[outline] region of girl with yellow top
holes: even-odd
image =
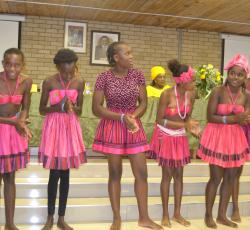
[[[146,87],[147,91],[147,96],[150,97],[160,97],[161,93],[166,89],[171,88],[171,86],[165,84],[166,82],[165,76],[166,78],[166,72],[164,68],[160,66],[155,66],[151,68],[151,75],[152,83]]]

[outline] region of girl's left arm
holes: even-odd
[[[146,110],[147,106],[147,94],[145,85],[141,85],[140,87],[139,85],[139,97],[138,99],[139,105],[133,113],[132,115],[134,118],[141,117],[143,116]]]
[[[78,94],[77,101],[76,105],[73,106],[73,111],[77,114],[75,115],[80,116],[82,112],[83,100],[84,95],[83,94],[85,87],[85,81],[83,79],[79,79],[78,87],[77,91],[78,89]]]
[[[19,119],[25,121],[29,116],[29,112],[31,100],[31,92],[32,80],[31,78],[28,78],[24,79],[25,90],[24,91],[23,98],[22,102],[21,109],[19,116]]]

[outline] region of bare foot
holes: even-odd
[[[68,225],[64,220],[64,219],[65,218],[60,216],[58,219],[57,226],[59,229],[64,230],[73,230],[73,228]]]
[[[215,222],[212,217],[206,216],[205,215],[204,221],[206,226],[209,228],[217,229],[217,226]]]
[[[164,230],[164,228],[160,225],[157,224],[150,219],[145,219],[147,220],[140,220],[138,221],[138,225],[141,227],[147,228],[155,230]]]
[[[192,224],[190,222],[185,219],[180,215],[179,216],[175,216],[173,217],[173,221],[174,221],[186,227],[188,227]]]
[[[171,228],[171,226],[172,226],[170,221],[169,216],[163,216],[162,218],[161,225],[165,227]]]
[[[43,228],[41,229],[44,230],[51,230],[53,227],[53,223],[54,221],[53,216],[49,216],[48,215],[47,220]]]
[[[5,225],[4,229],[7,230],[20,230],[13,224],[11,225]]]
[[[241,219],[239,211],[239,209],[236,209],[235,211],[234,209],[231,217],[231,220],[238,223],[241,223]]]
[[[110,225],[110,230],[120,230],[121,228],[121,220],[120,219],[117,219],[113,220],[113,222],[111,226]]]
[[[228,226],[234,228],[238,228],[238,225],[235,223],[226,218],[218,217],[217,216],[216,222],[220,224]]]

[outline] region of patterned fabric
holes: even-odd
[[[135,109],[136,107],[139,94],[139,88],[141,85],[145,85],[145,80],[144,75],[140,72],[134,69],[129,69],[127,76],[121,77],[116,77],[111,70],[103,73],[98,76],[95,86],[95,90],[100,90],[104,91],[104,93],[108,108],[113,109],[119,110],[122,112],[127,112]]]
[[[106,98],[107,108],[110,110],[119,113],[130,113],[134,112],[136,108],[139,95],[139,87],[145,84],[145,80],[143,74],[139,71],[131,68],[128,72],[127,76],[120,77],[115,76],[111,70],[100,74],[96,82],[95,91],[100,90],[104,92],[105,100]],[[149,146],[147,143],[146,136],[141,123],[139,119],[137,119],[137,123],[140,128],[138,132],[132,134],[121,121],[117,121],[105,119],[101,119],[97,129],[93,145],[92,147],[94,151],[96,151],[107,154],[134,154],[147,151],[149,150]]]

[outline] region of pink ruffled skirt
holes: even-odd
[[[156,159],[159,164],[159,165],[173,168],[182,167],[187,164],[190,163],[190,154],[188,140],[186,136],[172,136],[168,135],[162,131],[159,127],[155,126],[150,145],[150,153],[149,157],[155,159]]]
[[[116,155],[135,154],[145,152],[149,150],[149,144],[148,146],[146,135],[139,119],[137,119],[137,123],[139,126],[139,131],[135,133],[131,133],[122,122],[117,120],[113,120],[101,119],[97,129],[93,145],[92,146],[93,151],[100,152],[104,154],[118,154]]]
[[[0,124],[0,172],[1,174],[13,172],[23,168],[25,168],[29,161],[30,155],[29,156],[28,146],[28,142],[27,138],[23,137],[17,132],[15,127],[12,125],[4,124]]]
[[[236,124],[224,124],[208,123],[205,128],[202,136],[200,141],[199,148],[197,154],[201,159],[211,164],[217,165],[224,168],[229,168],[238,167],[242,166],[245,162],[250,156],[250,152],[246,137],[244,133],[243,129],[240,125]]]
[[[51,113],[47,114],[44,120],[42,131],[42,135],[39,150],[39,161],[43,163],[43,168],[51,169],[66,170],[70,168],[78,168],[81,164],[86,162],[86,153],[83,141],[82,132],[78,118],[74,113],[66,114],[68,113]]]

